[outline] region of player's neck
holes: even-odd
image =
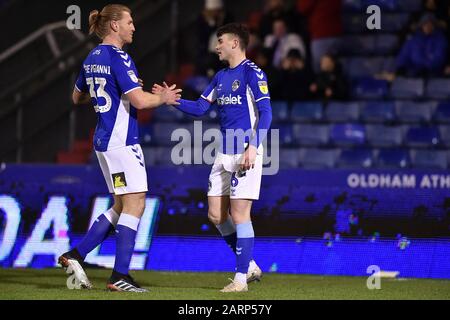
[[[107,36],[103,39],[102,44],[108,45],[112,45],[120,49],[124,46],[124,43],[118,39],[114,38],[114,37]]]
[[[245,53],[244,53],[231,57],[230,58],[228,61],[230,68],[234,68],[238,66],[240,64],[246,59]]]

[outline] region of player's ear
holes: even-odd
[[[116,32],[118,31],[118,25],[117,21],[113,20],[110,21],[110,26],[113,31]]]

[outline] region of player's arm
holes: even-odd
[[[178,105],[180,97],[181,89],[176,89],[174,84],[172,87],[163,88],[159,94],[155,94],[146,92],[140,88],[137,88],[125,94],[130,102],[135,108],[140,109],[155,108],[163,104]]]
[[[79,91],[79,90],[75,88],[73,91],[72,98],[73,103],[76,105],[86,104],[90,103],[91,99],[90,95],[88,93]]]

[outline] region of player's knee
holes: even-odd
[[[220,213],[218,213],[212,210],[209,210],[208,213],[208,219],[215,225],[219,225],[221,222],[221,217]]]

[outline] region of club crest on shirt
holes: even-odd
[[[265,81],[258,81],[258,86],[260,90],[263,94],[267,94],[268,93],[268,89],[267,82]]]
[[[236,91],[239,87],[240,86],[240,82],[239,80],[235,80],[232,84],[232,91]]]
[[[112,174],[113,184],[114,184],[114,188],[124,187],[128,185],[127,184],[124,172],[122,172],[118,173]]]
[[[138,83],[138,79],[133,70],[130,70],[127,72],[130,78],[133,82]]]

